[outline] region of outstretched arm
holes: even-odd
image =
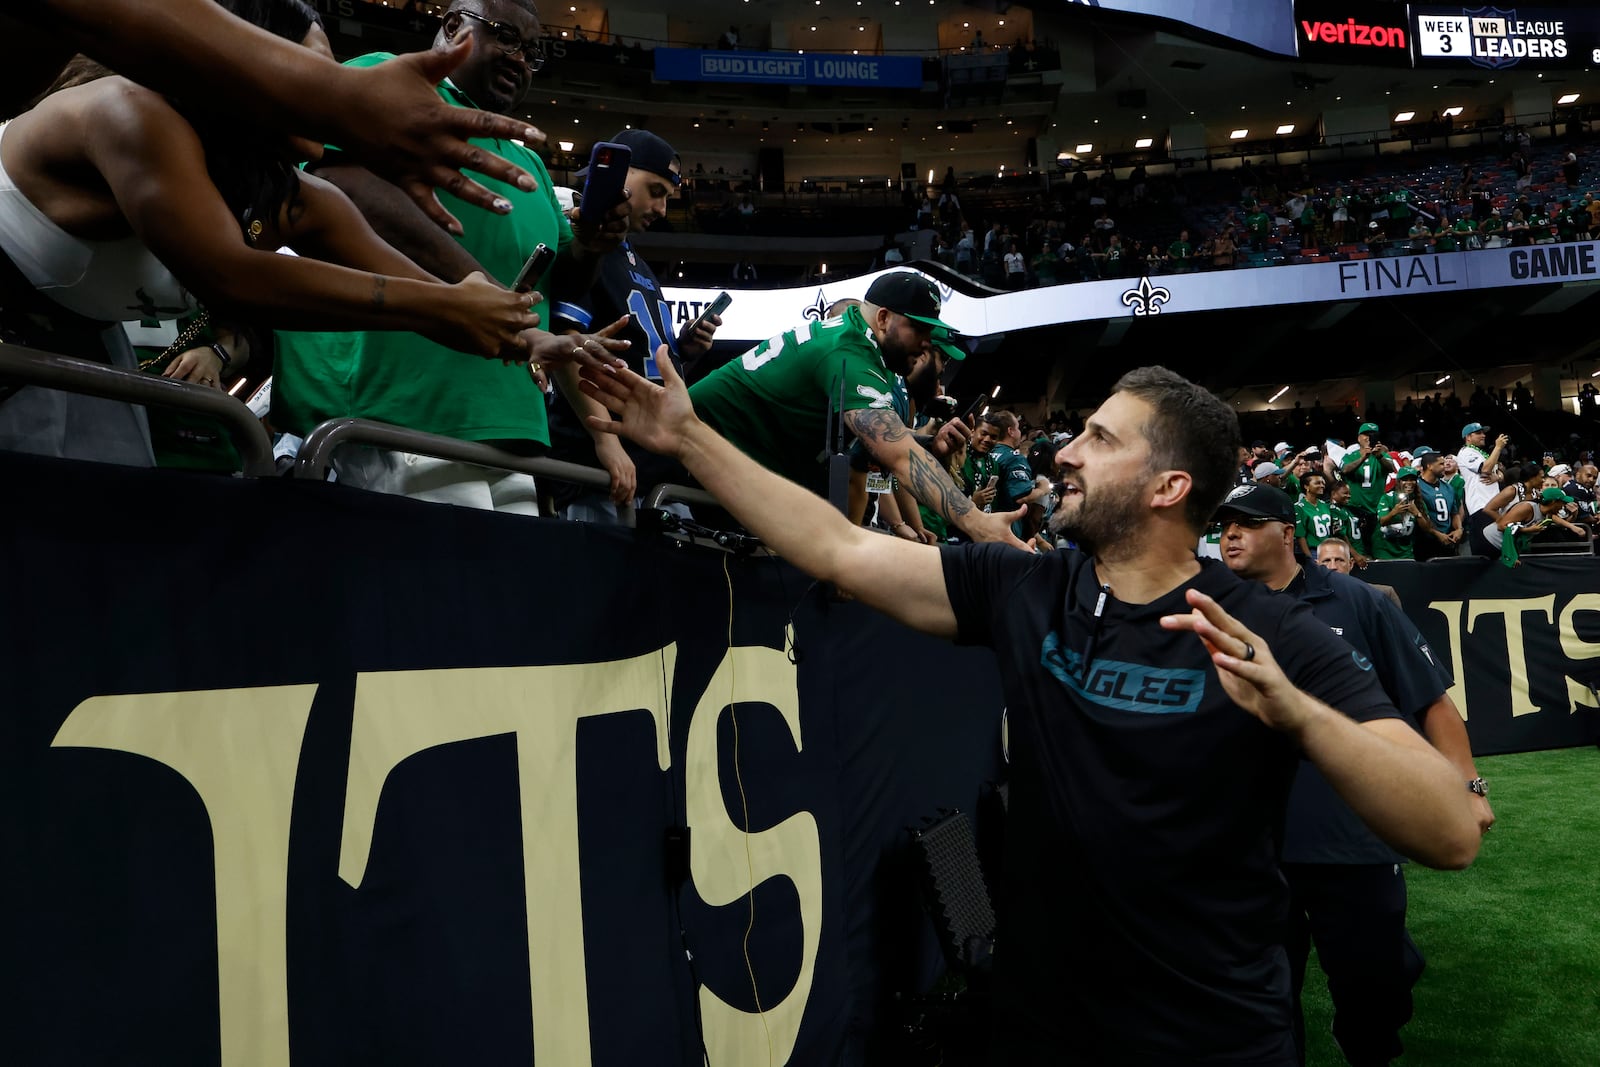
[[[1475,858],[1481,838],[1478,821],[1457,769],[1401,719],[1381,719],[1359,724],[1294,686],[1276,663],[1264,638],[1248,629],[1207,595],[1191,589],[1186,595],[1191,612],[1162,617],[1164,628],[1192,631],[1205,643],[1224,689],[1236,703],[1269,726],[1292,735],[1339,794],[1380,837],[1415,860],[1436,868],[1464,868]]]
[[[1032,550],[1011,532],[1009,524],[1025,515],[1026,510],[999,515],[979,510],[955,483],[945,467],[915,441],[910,431],[894,411],[879,409],[861,409],[843,413],[844,422],[880,464],[890,470],[918,501],[975,541],[1000,541],[1025,551]]]
[[[588,419],[591,428],[624,435],[649,450],[677,458],[728,511],[773,550],[806,573],[831,583],[909,626],[939,636],[954,637],[957,624],[945,586],[939,549],[854,527],[823,498],[757,464],[699,420],[664,345],[656,355],[664,384],[657,385],[620,365],[582,369],[582,389],[621,420]]]
[[[39,4],[13,4],[0,21],[0,30],[15,29],[16,19],[34,24],[32,30],[5,34],[4,60],[29,60],[41,25],[63,33],[70,45],[128,77],[161,92],[181,96],[205,87],[195,102],[248,123],[338,144],[406,192],[434,222],[455,232],[460,225],[437,201],[432,190],[439,187],[470,203],[496,211],[497,195],[463,174],[464,168],[532,190],[533,177],[500,157],[468,143],[468,138],[498,137],[542,144],[545,135],[522,121],[487,112],[451,107],[438,97],[434,87],[466,58],[472,45],[409,54],[368,69],[349,68],[233,16],[212,0],[48,0]]]

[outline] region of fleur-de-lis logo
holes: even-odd
[[[831,304],[825,296],[823,290],[819,288],[817,295],[814,301],[803,310],[803,317],[808,320],[815,321],[821,321],[825,316],[826,310]]]
[[[1166,287],[1152,285],[1149,276],[1144,276],[1138,287],[1124,292],[1121,296],[1121,302],[1132,309],[1133,314],[1137,317],[1160,314],[1161,305],[1171,300],[1171,293]]]

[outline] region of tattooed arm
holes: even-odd
[[[834,583],[863,602],[916,629],[939,636],[953,637],[958,627],[946,588],[939,549],[855,527],[823,497],[762,467],[696,418],[689,397],[663,345],[656,352],[664,384],[657,385],[623,367],[583,368],[583,391],[603,404],[614,418],[588,420],[592,429],[627,436],[646,449],[677,458],[726,509],[773,550],[810,576]]]
[[[980,511],[955,483],[943,465],[916,441],[896,412],[879,409],[864,409],[844,412],[843,420],[881,466],[891,471],[920,503],[975,541],[1000,541],[1026,551],[1032,551],[1010,531],[1010,523],[1023,515],[1026,511],[1003,515]]]

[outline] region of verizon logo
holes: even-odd
[[[1301,20],[1301,29],[1309,42],[1328,44],[1345,44],[1357,46],[1407,48],[1406,31],[1400,27],[1372,26],[1359,24],[1352,18],[1342,23],[1319,21]]]

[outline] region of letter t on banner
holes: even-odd
[[[627,660],[563,665],[374,673],[358,675],[339,869],[340,878],[359,889],[369,860],[380,795],[391,770],[413,754],[459,741],[514,733],[517,742],[535,1063],[588,1067],[591,1057],[579,857],[577,798],[577,721],[584,718],[645,709],[655,721],[659,769],[670,768],[667,696],[675,670],[676,645]]]

